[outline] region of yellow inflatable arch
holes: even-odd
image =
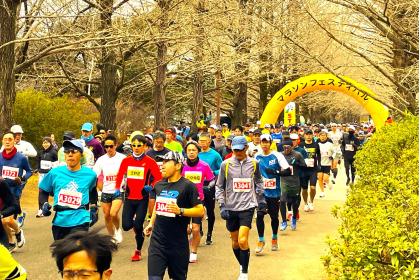
[[[298,79],[289,83],[275,94],[271,99],[267,105],[260,120],[262,126],[265,124],[275,124],[280,114],[288,103],[292,101],[296,98],[304,94],[316,91],[325,90],[331,90],[340,92],[352,97],[368,111],[371,116],[376,127],[380,128],[384,125],[386,120],[389,115],[389,112],[386,106],[371,97],[375,95],[370,89],[359,83],[347,77],[343,76],[338,77],[332,74],[313,74]]]

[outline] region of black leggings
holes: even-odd
[[[271,219],[271,225],[273,234],[277,234],[279,225],[279,198],[277,198],[265,197],[267,204],[268,209],[267,213],[261,212],[262,211],[257,211],[257,217],[256,221],[257,229],[259,237],[264,237],[264,232],[265,228],[264,219],[265,214],[269,214]]]
[[[143,229],[143,225],[147,212],[148,203],[148,199],[134,200],[126,199],[124,203],[122,215],[122,227],[124,231],[128,231],[134,227],[137,250],[141,250],[144,240]],[[134,218],[135,215],[135,220]]]
[[[209,189],[204,188],[204,205],[206,208],[207,215],[208,219],[208,231],[207,236],[211,236],[213,231],[215,220],[215,211],[214,213],[215,205],[215,188],[213,187]]]
[[[346,175],[348,180],[352,180],[350,181],[354,182],[355,174],[356,170],[355,169],[354,162],[354,158],[344,158],[344,163]],[[351,179],[350,176],[350,168],[351,170]]]
[[[290,203],[292,207],[293,213],[293,218],[297,219],[296,218],[299,211],[299,207],[301,199],[300,194],[299,192],[299,195],[295,196],[287,196],[286,194],[282,194],[280,201],[280,210],[282,218],[282,221],[285,222],[287,221],[286,216],[286,205]]]

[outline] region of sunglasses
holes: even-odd
[[[105,150],[106,149],[115,147],[113,146],[115,145],[104,145]]]
[[[241,152],[245,150],[245,148],[243,149],[235,149],[232,151],[237,152]]]
[[[136,147],[141,147],[145,144],[141,144],[135,145],[137,144],[131,144],[131,146],[135,148]]]
[[[69,153],[74,154],[81,151],[74,149],[67,149],[65,150],[64,151],[65,154],[71,154]]]

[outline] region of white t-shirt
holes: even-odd
[[[103,156],[99,157],[94,166],[93,169],[98,176],[103,175],[103,187],[102,192],[104,193],[113,194],[116,189],[115,185],[118,172],[122,161],[126,156],[122,154],[117,152],[114,156],[110,158],[107,153]]]
[[[248,148],[247,153],[249,157],[255,158],[257,154],[262,154],[263,152],[261,147],[260,144],[256,145],[252,142],[249,142],[248,144]]]

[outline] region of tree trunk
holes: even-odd
[[[203,88],[204,82],[203,65],[203,58],[204,38],[203,38],[205,31],[203,25],[203,15],[205,12],[205,4],[204,0],[198,0],[196,10],[198,15],[197,17],[197,21],[194,23],[196,31],[196,41],[197,45],[194,51],[194,58],[195,68],[193,82],[193,93],[192,116],[192,133],[197,133],[197,126],[196,122],[200,119],[200,115],[203,114]]]
[[[13,123],[13,108],[16,96],[14,72],[15,56],[15,44],[13,43],[0,49],[0,96],[1,100],[0,115],[0,128],[3,130],[10,128]],[[11,0],[2,0],[0,3],[0,46],[8,42],[16,40],[16,29],[17,11],[21,1]]]
[[[116,57],[115,53],[111,48],[107,48],[107,39],[102,39],[101,44],[103,45],[102,52],[102,56],[100,68],[101,72],[101,81],[100,90],[101,102],[100,119],[102,124],[108,129],[115,130],[116,128],[116,102],[118,98],[117,73]],[[101,9],[100,20],[101,18],[101,30],[106,38],[111,35],[112,23],[112,14],[113,0],[100,1]]]

